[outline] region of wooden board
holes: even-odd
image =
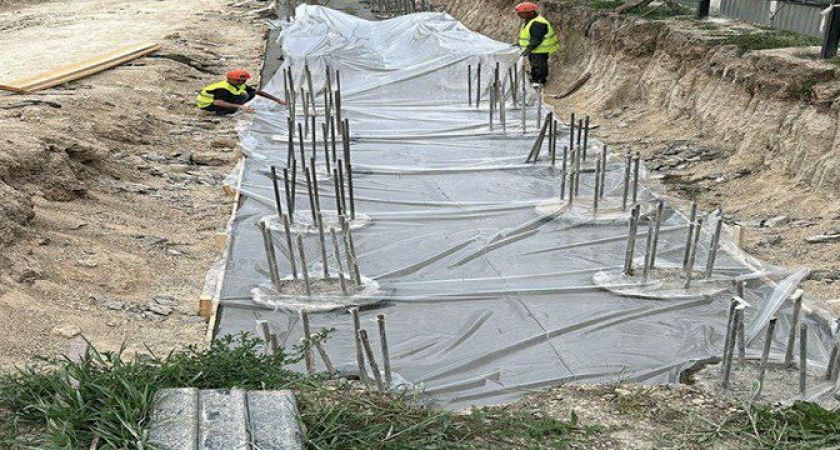
[[[62,84],[66,82],[92,75],[156,51],[161,48],[159,44],[149,43],[143,43],[122,48],[76,63],[60,67],[35,76],[10,82],[5,84],[0,84],[0,89],[20,93],[29,93]]]

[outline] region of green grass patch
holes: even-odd
[[[595,0],[595,1],[584,3],[589,8],[595,10],[610,10],[614,9],[623,4],[623,2],[619,0]]]
[[[501,449],[512,448],[557,449],[586,439],[601,428],[580,425],[573,413],[566,421],[544,416],[537,412],[477,409],[465,415],[423,406],[415,393],[387,394],[354,389],[350,383],[328,379],[327,374],[310,377],[288,369],[288,365],[301,361],[300,349],[267,357],[260,350],[258,340],[242,335],[215,342],[209,349],[202,351],[191,349],[140,362],[122,360],[118,353],[91,351],[89,357],[79,363],[63,359],[44,359],[38,364],[16,373],[0,376],[0,448],[87,449],[96,435],[100,440],[99,449],[148,449],[147,432],[155,392],[161,388],[194,387],[202,389],[290,389],[296,392],[304,427],[307,449]]]
[[[785,30],[771,30],[764,32],[750,33],[730,36],[720,39],[714,42],[723,45],[734,45],[744,52],[748,51],[763,50],[779,48],[810,46],[819,45],[821,41],[819,38]]]

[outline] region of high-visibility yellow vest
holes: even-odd
[[[222,88],[228,91],[233,95],[238,96],[246,93],[246,85],[235,86],[229,83],[226,81],[227,80],[211,84],[202,89],[197,97],[197,106],[200,108],[205,108],[211,105],[215,99],[211,92],[217,89]]]
[[[520,32],[519,45],[523,50],[530,44],[530,27],[534,22],[538,22],[546,24],[548,28],[548,31],[540,45],[533,50],[532,53],[552,53],[558,51],[560,48],[559,42],[553,26],[541,15],[538,16],[524,24],[523,25]]]

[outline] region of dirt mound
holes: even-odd
[[[205,324],[195,313],[205,275],[216,254],[212,235],[223,230],[230,211],[230,200],[221,194],[220,184],[236,159],[233,120],[205,114],[194,108],[195,93],[204,85],[218,80],[229,67],[245,67],[257,72],[262,51],[264,25],[245,17],[249,11],[206,0],[162,3],[154,0],[117,1],[72,0],[34,4],[18,9],[0,9],[0,30],[17,29],[16,33],[0,33],[0,42],[7,50],[0,59],[0,82],[41,71],[125,45],[127,39],[161,42],[161,51],[93,76],[30,95],[0,93],[0,197],[0,293],[0,326],[6,334],[0,345],[0,366],[27,361],[34,353],[79,352],[81,335],[107,350],[117,350],[124,341],[130,352],[167,351],[173,347],[201,343]]]

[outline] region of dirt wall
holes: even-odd
[[[715,45],[724,27],[711,23],[701,24],[686,20],[646,21],[633,16],[616,16],[610,12],[589,10],[568,3],[546,2],[544,14],[561,28],[566,43],[564,56],[553,61],[554,82],[548,86],[548,91],[567,85],[586,69],[594,76],[573,101],[582,106],[590,113],[607,110],[630,103],[647,108],[651,119],[661,123],[678,122],[678,126],[694,126],[705,136],[734,152],[739,161],[781,170],[791,177],[818,189],[835,189],[840,187],[837,98],[840,90],[836,66],[792,56],[805,50],[769,50],[744,53],[732,45]],[[518,22],[512,11],[513,1],[446,0],[447,11],[471,28],[500,40],[513,42]]]
[[[835,194],[840,184],[838,129],[840,82],[837,64],[814,60],[819,48],[805,47],[747,52],[734,45],[721,44],[733,34],[758,31],[750,25],[717,19],[701,22],[680,18],[652,21],[633,16],[619,16],[610,11],[593,10],[565,1],[541,2],[545,16],[557,25],[564,51],[551,57],[551,73],[546,93],[562,92],[587,70],[593,75],[587,84],[575,94],[563,100],[548,100],[565,122],[571,113],[591,115],[598,128],[594,136],[615,148],[640,152],[653,179],[660,179],[674,202],[695,198],[705,212],[721,206],[729,223],[743,225],[743,248],[765,261],[787,267],[805,267],[813,271],[803,285],[810,295],[829,301],[840,311],[840,241],[813,245],[806,239],[816,235],[840,233],[840,202]],[[520,24],[512,10],[515,2],[506,0],[445,0],[446,10],[472,29],[502,41],[514,42]]]

